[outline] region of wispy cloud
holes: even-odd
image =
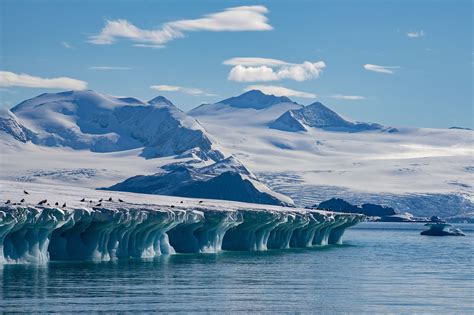
[[[12,72],[4,71],[0,71],[0,87],[14,87],[45,88],[69,89],[78,90],[83,90],[87,88],[87,82],[67,77],[47,78],[43,78],[26,74],[17,74]]]
[[[401,68],[398,66],[386,66],[370,64],[365,64],[363,67],[367,70],[379,73],[388,74],[393,74],[396,72],[393,70]]]
[[[72,45],[65,41],[62,41],[61,44],[64,48],[70,49],[74,48]]]
[[[295,97],[308,98],[314,98],[318,97],[314,94],[301,91],[295,90],[280,86],[266,85],[250,85],[245,88],[244,91],[257,90],[259,90],[266,94],[269,94],[279,96]]]
[[[160,28],[152,30],[142,29],[124,19],[112,20],[107,20],[105,26],[99,34],[89,37],[89,42],[97,45],[113,44],[117,39],[121,38],[128,39],[137,43],[142,47],[158,48],[168,42],[185,36],[185,32],[198,31],[210,31],[214,32],[225,31],[264,31],[273,30],[272,26],[267,23],[268,19],[265,15],[269,10],[264,6],[240,6],[226,9],[220,12],[209,14],[197,19],[179,20],[166,23]]]
[[[187,87],[168,85],[151,85],[150,88],[157,91],[166,92],[179,92],[187,94],[194,95],[216,96],[216,94],[208,93],[200,89],[191,87]]]
[[[106,71],[111,70],[131,70],[134,68],[130,67],[126,67],[108,66],[92,66],[88,68],[91,70],[102,70]]]
[[[133,44],[134,47],[147,48],[157,49],[161,49],[165,47],[164,45],[145,44]]]
[[[411,31],[407,33],[406,32],[407,37],[411,38],[415,38],[424,37],[425,36],[425,32],[422,30],[418,31]]]
[[[358,95],[349,95],[335,94],[330,96],[331,98],[343,100],[361,100],[365,99],[365,97]]]
[[[228,76],[229,80],[241,82],[275,81],[286,79],[298,81],[303,81],[311,79],[318,78],[322,71],[327,65],[322,61],[313,62],[305,61],[300,64],[291,63],[276,59],[252,57],[239,57],[226,60],[223,64],[233,66]]]

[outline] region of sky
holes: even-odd
[[[394,126],[445,128],[453,126],[474,128],[473,81],[473,20],[472,1],[366,1],[87,1],[47,1],[1,0],[0,8],[0,106],[10,107],[43,93],[77,89],[90,89],[106,94],[135,97],[146,101],[162,94],[186,112],[203,103],[214,103],[250,89],[260,89],[268,94],[285,95],[303,105],[320,101],[344,116],[361,121],[369,121]]]

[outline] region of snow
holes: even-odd
[[[186,162],[178,162],[165,165],[156,173],[152,175],[140,175],[134,176],[112,186],[106,189],[112,190],[167,195],[229,200],[269,204],[286,205],[294,205],[294,202],[288,197],[274,192],[264,184],[239,161],[234,157],[230,157],[211,164],[197,160],[190,160]]]
[[[215,142],[208,136],[203,128],[195,120],[184,113],[163,97],[154,98],[149,105],[135,98],[123,97],[119,98],[102,94],[92,91],[68,91],[70,92],[44,94],[21,103],[12,109],[19,122],[37,135],[33,142],[44,146],[66,146],[78,150],[89,150],[95,152],[113,152],[140,148],[144,148],[140,154],[146,158],[151,158],[179,154],[193,148],[199,148],[203,156],[217,160],[223,157],[219,151]]]
[[[473,175],[474,165],[474,131],[458,129],[397,128],[398,132],[380,132],[380,130],[357,132],[332,131],[305,125],[307,131],[291,132],[269,128],[270,124],[286,112],[302,109],[302,105],[287,101],[269,105],[262,109],[246,108],[219,103],[203,105],[185,114],[159,97],[156,104],[150,105],[133,98],[118,98],[89,91],[42,95],[17,106],[18,116],[5,110],[0,117],[14,117],[9,121],[18,123],[16,130],[30,130],[51,139],[53,146],[36,145],[29,141],[23,142],[4,132],[0,132],[0,179],[10,182],[51,184],[94,188],[108,187],[138,174],[156,174],[163,165],[179,162],[199,161],[199,167],[212,165],[215,161],[207,160],[208,152],[219,152],[225,157],[233,156],[245,166],[249,180],[257,178],[271,190],[289,196],[300,206],[313,205],[334,197],[340,197],[354,204],[371,203],[384,204],[402,212],[408,211],[418,216],[460,216],[474,213]],[[143,158],[144,150],[153,146],[145,147],[141,144],[126,150],[107,152],[91,152],[89,145],[102,136],[112,143],[118,144],[111,135],[122,137],[125,126],[119,126],[102,134],[85,133],[79,128],[78,138],[70,137],[66,139],[87,144],[85,149],[78,150],[61,144],[62,138],[55,130],[35,129],[44,117],[49,119],[47,126],[52,127],[57,120],[64,131],[68,123],[78,126],[77,115],[68,114],[81,106],[104,109],[109,114],[111,109],[135,108],[143,113],[135,115],[136,121],[144,120],[143,128],[137,124],[137,130],[143,130],[154,140],[153,131],[157,126],[154,119],[147,120],[146,110],[167,112],[169,120],[196,129],[178,128],[165,136],[185,145],[177,150],[170,142],[156,143],[158,152],[149,156],[159,156],[152,159]],[[189,140],[179,129],[201,132],[197,142],[189,144]],[[138,141],[125,133],[124,141]],[[77,100],[90,99],[94,101],[78,104]],[[39,115],[38,120],[26,118],[32,114]],[[224,167],[218,163],[208,169]],[[165,157],[157,153],[173,154]],[[183,118],[173,119],[174,114]],[[41,116],[40,108],[46,111]]]
[[[260,251],[277,248],[303,247],[341,243],[344,230],[364,219],[364,215],[337,213],[305,209],[212,200],[202,200],[161,196],[146,196],[138,194],[99,191],[72,186],[63,188],[57,185],[14,183],[0,181],[3,188],[2,197],[10,199],[13,204],[0,204],[0,263],[44,263],[50,260],[81,260],[104,261],[133,258],[152,258],[165,254],[196,252],[218,252],[222,250],[237,250]],[[58,200],[60,204],[66,203],[65,207],[49,206]],[[39,201],[45,199],[47,204],[37,205]],[[19,198],[26,198],[25,202],[19,203]]]
[[[469,130],[396,127],[397,132],[380,132],[386,129],[358,132],[346,132],[312,127],[305,123],[297,123],[307,131],[289,126],[291,131],[269,128],[277,119],[288,111],[293,113],[301,109],[301,105],[290,103],[281,103],[259,110],[219,104],[204,105],[187,113],[196,118],[221,145],[223,152],[234,155],[272,189],[289,196],[299,205],[312,205],[334,197],[339,197],[354,203],[370,202],[390,206],[402,212],[408,211],[420,216],[440,214],[444,216],[459,215],[463,212],[472,213],[474,208],[474,178],[471,173],[474,163],[474,133]]]

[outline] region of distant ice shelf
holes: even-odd
[[[23,205],[0,205],[0,263],[44,263],[50,260],[73,260],[106,261],[133,258],[151,258],[166,254],[183,253],[217,253],[223,250],[254,251],[264,251],[268,249],[283,249],[293,247],[309,247],[317,245],[340,244],[345,230],[363,220],[363,215],[338,213],[293,208],[252,209],[251,204],[249,208],[228,209],[204,208],[191,209],[167,206],[133,204],[113,202],[105,202],[103,206],[91,208],[84,207],[64,208]]]

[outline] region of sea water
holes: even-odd
[[[363,223],[346,231],[344,245],[335,245],[322,248],[279,250],[263,252],[225,252],[218,254],[181,254],[161,257],[153,260],[132,260],[103,263],[81,262],[53,262],[43,265],[0,265],[0,312],[128,312],[178,311],[183,312],[223,312],[386,313],[474,313],[474,268],[473,263],[474,225],[457,225],[466,233],[467,237],[440,237],[420,236],[423,224],[399,223]]]

